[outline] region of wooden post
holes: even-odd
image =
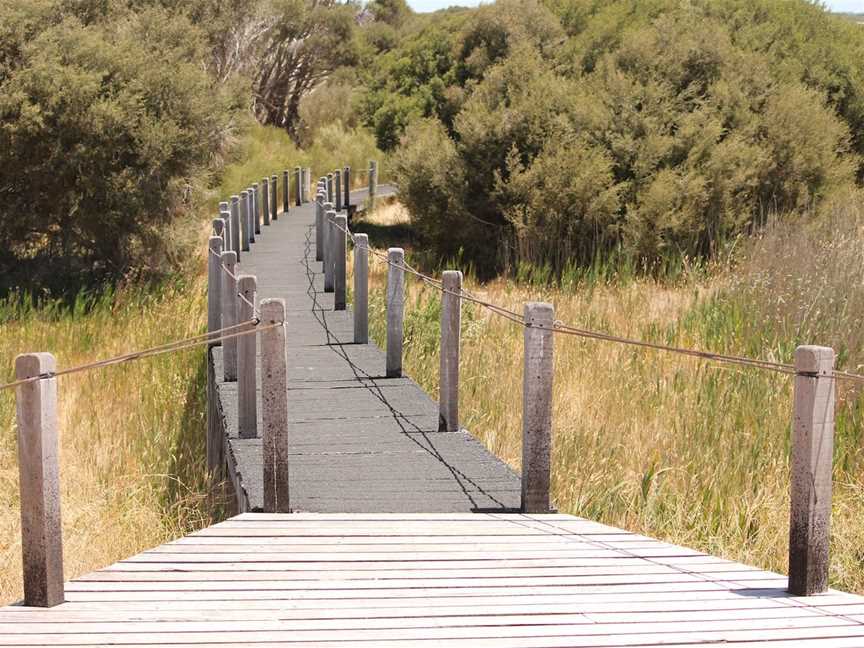
[[[287,384],[287,358],[285,326],[285,301],[281,299],[264,299],[260,307],[262,325],[282,324],[277,327],[261,331],[262,420],[263,472],[263,508],[266,513],[290,513],[289,486],[289,468]]]
[[[461,318],[461,296],[463,275],[460,271],[445,271],[442,276],[442,286],[445,292],[442,292],[439,364],[440,368],[439,379],[439,429],[443,431],[459,431],[459,377]]]
[[[257,432],[256,348],[256,335],[250,334],[236,338],[237,342],[238,404],[238,429],[240,438],[256,438]],[[256,278],[251,275],[239,275],[238,280],[238,295],[237,299],[238,315],[238,323],[253,319],[257,285]],[[256,328],[253,323],[241,329],[245,331]]]
[[[320,191],[319,192],[316,197],[315,212],[315,239],[316,261],[320,261],[323,260],[323,235],[322,231],[323,227],[323,215],[324,211],[323,207],[324,203],[324,193]]]
[[[303,187],[303,192],[302,199],[304,203],[309,201],[309,193],[311,182],[311,168],[305,168],[305,173]]]
[[[324,239],[325,243],[324,260],[324,288],[325,292],[334,292],[334,280],[335,258],[336,238],[333,223],[336,213],[332,208],[331,203],[326,204],[331,208],[325,210],[324,224]]]
[[[209,237],[208,254],[208,332],[213,333],[221,328],[221,296],[222,292],[221,273],[222,238],[218,236]],[[210,341],[209,347],[218,346],[222,343]]]
[[[353,296],[354,324],[354,343],[368,344],[368,268],[369,264],[368,249],[368,236],[364,234],[355,234],[354,259],[354,292]]]
[[[278,220],[277,185],[277,175],[272,175],[270,179],[270,183],[271,195],[270,199],[271,215],[271,222]],[[284,213],[287,217],[287,212]]]
[[[524,308],[525,329],[524,334],[522,481],[522,511],[526,513],[546,513],[550,511],[550,489],[552,406],[553,380],[554,307],[547,303],[527,303]]]
[[[222,252],[222,269],[221,273],[222,289],[222,315],[221,328],[228,328],[237,325],[237,288],[236,281],[233,275],[236,269],[237,256],[235,251]],[[237,380],[237,337],[223,341],[223,381],[228,382],[233,382]],[[226,334],[235,333],[235,329]]]
[[[283,170],[283,213],[287,216],[289,212],[290,203],[289,186],[290,184],[289,179],[289,175],[290,175],[288,170]]]
[[[240,191],[239,204],[239,215],[240,227],[238,228],[240,233],[240,251],[250,251],[249,240],[247,204],[248,199],[247,190]]]
[[[377,192],[377,162],[373,160],[369,162],[369,205],[370,209],[374,207],[374,203]]]
[[[344,199],[344,208],[350,217],[350,195],[351,189],[350,170],[350,166],[345,166],[343,170]]]
[[[226,221],[221,217],[212,220],[212,225],[213,235],[219,237],[221,242],[222,250],[226,249],[225,247]]]
[[[254,193],[251,185],[247,190],[247,208],[246,212],[247,214],[247,238],[251,248],[251,244],[255,242],[255,226],[254,203]]]
[[[832,493],[832,470],[835,402],[834,352],[831,348],[815,346],[799,346],[795,353],[794,414],[792,432],[791,467],[791,496],[789,542],[789,572],[788,589],[793,595],[808,596],[826,591],[828,586],[830,525]]]
[[[48,377],[16,387],[16,406],[24,593],[26,606],[52,607],[64,602],[62,534],[59,477],[59,456],[56,377]],[[18,380],[53,374],[56,370],[56,359],[49,353],[32,353],[18,356],[15,361],[15,375]]]
[[[347,295],[347,275],[346,261],[347,251],[346,246],[347,232],[347,217],[343,214],[336,214],[333,223],[334,245],[334,309],[338,311],[346,309]]]
[[[294,169],[295,179],[295,205],[299,207],[301,204],[301,170],[299,166]]]
[[[261,180],[262,213],[264,226],[269,226],[271,222],[270,207],[270,197],[269,178],[265,177]]]
[[[388,253],[388,273],[386,303],[387,330],[386,335],[386,377],[402,377],[402,360],[404,305],[404,250],[400,248],[389,248]]]
[[[235,252],[236,256],[236,261],[240,261],[240,209],[239,205],[240,197],[232,194],[231,199],[230,213],[231,217],[230,221],[231,237],[231,251]]]
[[[224,221],[224,225],[222,233],[223,241],[223,251],[231,250],[231,232],[230,225],[231,221],[230,212],[230,204],[224,201],[219,203],[219,217]]]
[[[261,231],[261,210],[259,189],[259,185],[256,181],[252,186],[253,207],[254,219],[254,233],[260,235]]]
[[[341,170],[338,169],[334,171],[335,193],[335,208],[337,212],[342,211],[343,207],[342,194],[342,187]]]

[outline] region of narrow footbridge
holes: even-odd
[[[549,498],[549,458],[551,443],[552,335],[556,328],[549,304],[526,305],[523,475],[516,474],[458,425],[459,303],[466,298],[459,273],[447,273],[438,284],[442,291],[441,391],[436,402],[400,370],[404,275],[414,273],[397,248],[388,251],[387,348],[381,351],[368,337],[368,240],[350,232],[349,214],[393,190],[377,183],[377,167],[370,167],[369,190],[343,195],[345,171],[321,179],[313,202],[308,169],[282,175],[268,178],[224,205],[209,243],[210,336],[201,336],[208,349],[208,460],[212,471],[229,485],[237,516],[70,581],[63,578],[57,457],[56,372],[49,354],[21,356],[17,377],[25,601],[0,608],[0,646],[229,646],[282,645],[303,648],[435,646],[517,648],[732,645],[741,648],[864,648],[864,598],[827,589],[827,517],[830,513],[830,445],[825,513],[825,440],[832,433],[833,381],[819,347],[804,347],[797,358],[790,542],[790,578],[551,510]],[[348,291],[347,238],[354,240],[353,290]]]

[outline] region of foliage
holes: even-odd
[[[714,255],[729,239],[762,226],[768,214],[808,209],[852,185],[864,171],[864,32],[804,0],[777,3],[769,0],[615,1],[550,0],[545,5],[502,1],[467,14],[444,15],[408,31],[398,46],[380,57],[360,106],[382,149],[398,147],[398,180],[417,225],[440,258],[463,248],[484,274],[528,262],[560,270],[621,249],[647,269],[670,257]],[[426,153],[436,147],[433,159],[448,165],[426,181],[419,176],[433,172]],[[445,131],[410,124],[429,117],[441,123]],[[431,182],[439,192],[427,202],[422,195]],[[456,182],[438,183],[443,175],[460,179]],[[442,131],[453,143],[442,149]]]
[[[0,5],[3,51],[0,57],[0,172],[3,200],[0,209],[0,240],[8,252],[0,263],[5,285],[18,283],[59,288],[124,275],[134,268],[159,267],[164,257],[163,233],[180,207],[187,203],[224,140],[234,108],[233,99],[215,89],[200,64],[204,54],[199,31],[183,17],[156,6],[132,12],[121,7],[94,18],[93,13],[64,11],[67,4],[80,9],[88,3],[65,3],[43,0]]]

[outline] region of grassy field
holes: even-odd
[[[205,472],[205,353],[199,348],[59,378],[62,506],[66,578],[106,565],[205,525],[222,513],[221,502],[211,500]],[[311,165],[319,174],[343,162],[346,155],[355,168],[364,168],[368,159],[380,157],[370,136],[345,132],[335,125],[322,130],[320,142],[301,152],[280,129],[253,127],[238,144],[234,160],[225,167],[220,185],[201,197],[199,208],[174,225],[184,262],[170,277],[150,286],[120,286],[90,297],[81,295],[72,306],[58,301],[35,305],[14,296],[0,302],[0,383],[12,379],[14,357],[21,352],[49,351],[55,354],[59,369],[201,334],[206,326],[206,286],[204,249],[218,201],[267,175],[298,165]],[[0,605],[21,597],[21,556],[14,390],[0,393]],[[339,152],[325,145],[326,138],[339,138]]]
[[[792,378],[786,375],[701,362],[681,356],[565,336],[555,336],[553,492],[558,509],[785,573],[788,525],[789,440]],[[862,269],[864,262],[864,212],[858,199],[815,228],[803,222],[775,228],[735,257],[738,261],[705,268],[682,266],[676,276],[659,281],[601,268],[562,278],[561,283],[496,281],[481,286],[469,277],[465,286],[486,299],[520,312],[525,301],[552,301],[558,319],[581,327],[680,346],[790,361],[796,343],[832,344],[840,352],[843,366],[857,370],[861,361]],[[463,310],[460,403],[462,424],[511,465],[519,469],[521,455],[522,328],[468,303]],[[864,487],[861,404],[857,389],[841,383],[837,419],[831,577],[833,586],[864,593]],[[432,394],[437,394],[440,303],[438,292],[410,278],[406,311],[405,369]],[[385,264],[375,261],[370,295],[371,331],[379,345],[385,340],[384,308]],[[381,222],[393,226],[403,221],[397,209],[384,211]]]

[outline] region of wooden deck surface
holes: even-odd
[[[829,648],[864,646],[864,598],[836,592],[809,598],[788,597],[781,576],[566,515],[452,514],[244,514],[67,583],[67,602],[50,610],[11,606],[0,609],[0,645],[243,646],[277,643],[300,648],[441,646],[494,648],[586,646],[707,646]]]
[[[312,204],[292,208],[269,227],[263,227],[250,253],[242,253],[238,272],[258,277],[258,298],[279,297],[286,299],[289,395],[290,490],[292,510],[319,512],[434,512],[513,509],[520,507],[521,487],[518,475],[488,451],[469,432],[438,432],[438,404],[409,377],[385,378],[385,354],[374,344],[353,344],[353,311],[334,311],[334,293],[324,293],[322,263],[315,261],[314,212]],[[221,348],[212,352],[226,436],[228,468],[239,494],[239,511],[263,509],[261,439],[240,439],[237,428],[237,383],[221,383],[222,363]],[[352,192],[352,204],[361,204],[366,192]],[[380,186],[379,196],[393,192],[391,187]]]

